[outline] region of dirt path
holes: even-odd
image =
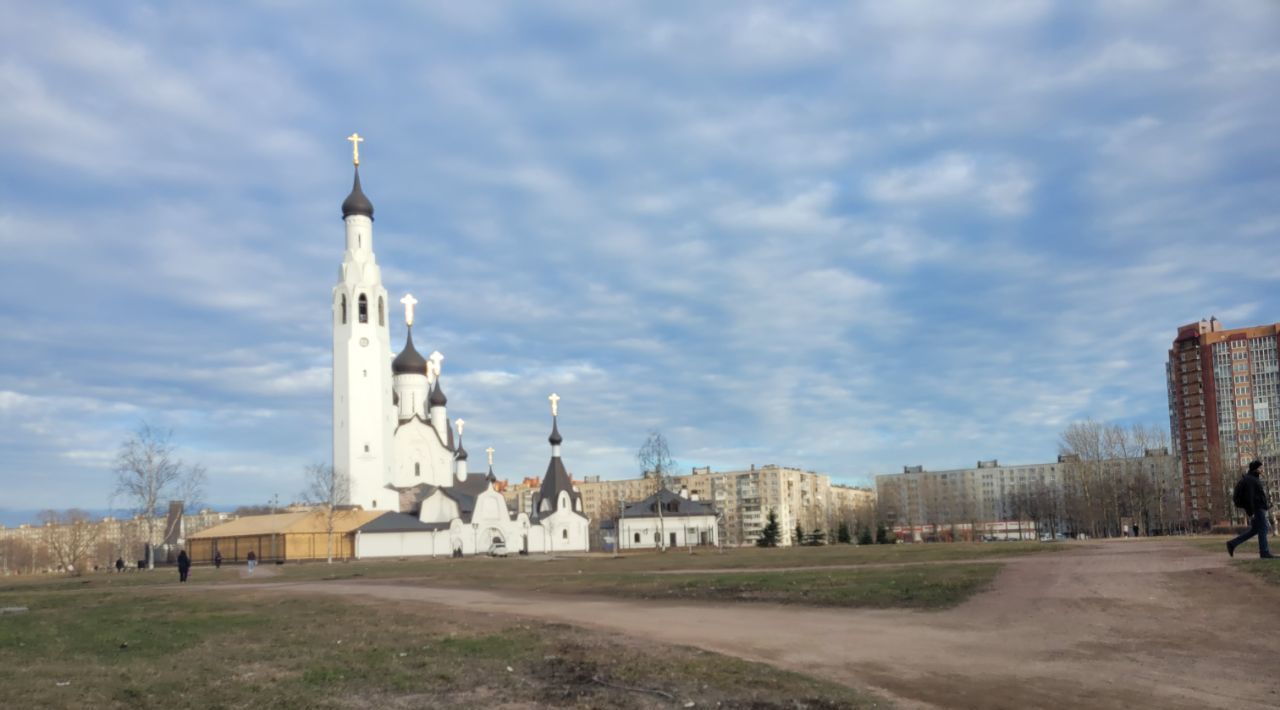
[[[506,613],[572,623],[660,641],[699,647],[878,690],[906,707],[1057,708],[1272,708],[1280,706],[1280,592],[1227,567],[1225,555],[1214,555],[1177,541],[1132,541],[1095,545],[1079,553],[1028,556],[1004,567],[992,590],[955,609],[944,612],[845,610],[766,605],[679,603],[436,588],[377,582],[324,582],[261,585],[258,589],[363,596],[440,604],[483,613]],[[1241,631],[1248,622],[1258,633],[1252,638]]]

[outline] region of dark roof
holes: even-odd
[[[362,191],[358,169],[356,166],[353,187],[351,191],[342,204],[343,218],[353,215],[362,215],[373,219],[374,209],[372,203]]]
[[[392,363],[393,374],[397,375],[406,374],[416,374],[425,376],[427,361],[415,348],[412,339],[411,325],[408,329],[405,347],[394,359]]]
[[[487,474],[469,474],[465,480],[456,483],[452,486],[441,488],[445,495],[458,504],[460,517],[465,521],[469,521],[471,516],[475,509],[476,500],[480,494],[487,490],[489,484]]]
[[[466,461],[468,457],[468,454],[463,446],[461,438],[458,438],[458,444],[457,449],[455,455],[455,460],[460,461]]]
[[[465,520],[474,509],[475,499],[489,487],[489,474],[471,473],[463,481],[457,481],[451,486],[444,487],[423,483],[407,488],[395,488],[400,493],[401,509],[411,512],[421,510],[421,503],[437,491],[442,491],[459,505],[460,513]]]
[[[440,386],[440,378],[437,377],[432,390],[429,396],[429,404],[431,407],[440,406],[445,406],[447,403],[447,398],[444,394]]]
[[[357,528],[355,532],[366,533],[380,533],[447,530],[450,523],[424,523],[414,516],[402,513],[387,513]]]
[[[563,439],[558,430],[557,418],[553,416],[553,428],[548,440],[551,445],[559,445],[562,443]]]
[[[572,482],[559,456],[553,456],[550,461],[545,475],[534,504],[534,513],[538,516],[542,515],[541,506],[543,500],[549,501],[552,507],[548,514],[557,510],[560,492],[565,491],[569,492],[571,506],[576,512],[581,495],[573,487]]]
[[[667,517],[676,517],[710,515],[715,515],[715,508],[707,502],[689,500],[665,488],[639,502],[627,506],[621,515],[628,518],[649,517],[657,517],[655,505],[660,495],[663,506],[662,516]]]

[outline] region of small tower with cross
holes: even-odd
[[[342,204],[345,240],[339,278],[332,291],[331,314],[333,336],[333,465],[338,472],[350,475],[350,499],[344,502],[368,509],[398,509],[398,495],[386,487],[393,479],[392,435],[397,411],[393,406],[392,371],[387,365],[391,358],[388,298],[373,249],[373,205],[362,189],[358,167],[356,167],[352,189]],[[353,163],[358,166],[359,134],[352,134]]]

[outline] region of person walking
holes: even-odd
[[[247,565],[248,573],[252,574],[256,566],[257,557],[254,551],[250,550],[247,556]]]
[[[184,583],[187,581],[189,572],[191,565],[191,561],[185,550],[181,550],[178,556],[177,563],[180,578],[180,582]]]
[[[122,572],[125,566],[122,557],[118,557],[117,561],[115,563],[115,568],[117,573]]]
[[[215,569],[220,569],[223,559],[222,555],[219,549],[215,551],[214,559]]]
[[[1258,536],[1259,553],[1261,558],[1274,558],[1269,549],[1267,538],[1268,528],[1267,512],[1270,507],[1264,486],[1260,479],[1262,468],[1262,461],[1255,460],[1248,465],[1248,471],[1239,481],[1233,494],[1233,500],[1237,506],[1244,509],[1250,520],[1249,530],[1226,543],[1229,556],[1234,557],[1234,551],[1238,546],[1254,536]]]

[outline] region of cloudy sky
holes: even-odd
[[[787,3],[417,3],[360,8],[351,3],[17,3],[0,24],[0,333],[0,508],[106,507],[119,442],[143,422],[172,429],[184,457],[209,467],[211,503],[229,504],[295,496],[304,464],[330,458],[330,296],[344,248],[339,206],[351,186],[349,133],[361,132],[363,185],[376,207],[375,249],[393,300],[410,291],[418,298],[418,348],[442,350],[451,415],[466,417],[471,451],[495,446],[500,476],[540,475],[547,462],[548,392],[560,393],[566,461],[575,475],[635,476],[634,453],[651,428],[665,433],[680,464],[732,468],[771,462],[813,469],[854,485],[907,464],[958,468],[985,457],[1025,463],[1053,458],[1060,430],[1074,419],[1167,422],[1162,362],[1178,325],[1215,314],[1230,327],[1280,320],[1280,4],[1255,2]],[[392,349],[404,341],[398,310]]]

